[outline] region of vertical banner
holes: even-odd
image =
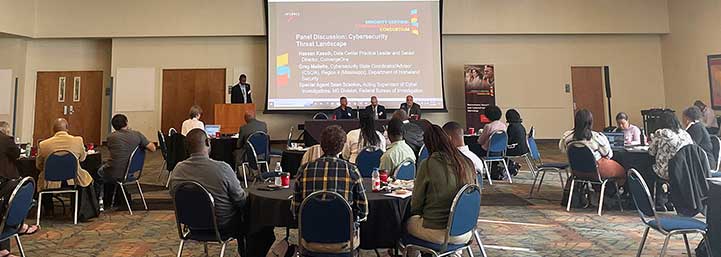
[[[495,105],[495,88],[494,65],[490,64],[474,65],[464,64],[465,86],[466,118],[466,123],[468,128],[473,128],[477,131],[490,121],[484,114],[485,108],[491,105]]]
[[[710,106],[715,110],[721,110],[721,55],[708,55],[708,62],[709,78],[711,98],[711,102]]]

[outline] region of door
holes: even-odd
[[[602,71],[602,67],[572,67],[572,86],[574,110],[587,109],[593,114],[593,131],[602,131],[606,124],[606,117],[604,105],[604,95]]]
[[[171,128],[176,128],[179,132],[184,120],[188,119],[190,106],[198,105],[202,108],[203,112],[201,119],[205,124],[214,124],[214,104],[221,104],[225,102],[225,86],[226,69],[168,69],[163,71],[162,112],[161,125],[162,131],[167,131]]]
[[[61,71],[59,72],[38,72],[37,77],[35,107],[34,142],[46,139],[53,135],[52,123],[58,118],[64,118],[69,122],[69,134],[83,137],[86,143],[101,144],[101,121],[103,76],[102,71]]]

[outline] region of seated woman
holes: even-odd
[[[521,117],[519,112],[514,109],[510,109],[505,113],[506,120],[508,124],[507,130],[508,138],[508,145],[507,156],[520,156],[530,152],[527,144],[527,136],[525,127],[523,126]]]
[[[202,113],[202,109],[199,105],[194,105],[190,108],[189,113],[189,119],[185,120],[182,124],[181,129],[181,134],[186,137],[188,133],[193,129],[197,128],[201,129],[205,129],[204,123],[200,120]]]
[[[651,137],[651,141],[649,147],[649,154],[655,157],[655,162],[653,165],[654,172],[661,178],[665,180],[669,179],[668,170],[668,165],[671,158],[684,146],[694,143],[690,135],[682,128],[680,123],[673,112],[663,112],[660,116],[657,124],[660,128],[654,132]]]
[[[632,124],[630,124],[628,114],[623,112],[619,112],[616,116],[617,127],[615,132],[620,132],[624,133],[624,145],[637,145],[641,144],[641,133],[640,129],[636,126]]]
[[[485,109],[484,114],[491,122],[485,125],[481,134],[479,135],[478,142],[481,146],[480,157],[486,157],[488,149],[491,135],[495,132],[500,130],[504,131],[508,130],[506,124],[500,121],[502,113],[500,108],[496,106],[490,106]]]
[[[609,142],[606,136],[602,134],[592,130],[593,124],[593,117],[591,112],[585,109],[582,109],[576,112],[574,120],[574,129],[564,133],[559,143],[559,148],[563,153],[567,153],[567,146],[571,143],[579,142],[587,146],[592,151],[597,163],[599,173],[602,179],[609,178],[617,178],[618,186],[624,185],[626,178],[626,170],[618,163],[611,159],[613,155]]]
[[[683,122],[687,132],[690,136],[694,143],[701,147],[706,153],[708,160],[710,164],[715,164],[710,167],[715,169],[716,157],[719,154],[713,152],[713,146],[711,137],[708,132],[701,120],[704,117],[701,111],[697,106],[692,106],[683,111]]]
[[[450,213],[450,208],[456,194],[464,185],[476,183],[474,164],[462,154],[457,148],[453,146],[445,132],[437,125],[432,125],[432,127],[424,132],[424,143],[428,148],[430,156],[427,160],[421,163],[414,184],[413,197],[411,201],[411,216],[406,223],[407,233],[419,239],[438,244],[442,244],[447,233],[446,229]],[[449,242],[455,244],[467,243],[471,238],[472,232],[462,235],[449,238]]]
[[[386,146],[386,142],[382,133],[376,130],[376,125],[372,115],[365,111],[361,111],[359,119],[360,119],[360,128],[348,132],[346,142],[342,151],[343,158],[348,160],[352,163],[355,163],[358,155],[365,147],[376,147],[385,152]]]

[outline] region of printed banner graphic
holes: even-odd
[[[466,64],[464,67],[464,73],[465,77],[464,81],[465,89],[466,115],[466,120],[467,128],[473,128],[477,131],[490,121],[484,114],[485,108],[491,105],[495,105],[495,87],[494,64],[488,64],[474,65]]]

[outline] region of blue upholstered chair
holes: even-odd
[[[692,256],[687,236],[687,234],[698,233],[702,235],[707,243],[705,244],[709,256],[713,256],[711,250],[708,238],[706,234],[707,230],[707,224],[699,220],[690,217],[674,216],[667,216],[663,217],[657,216],[649,189],[640,173],[634,169],[630,169],[628,177],[628,185],[640,217],[642,221],[646,226],[638,251],[637,256],[641,256],[650,229],[653,229],[666,236],[660,256],[664,256],[670,237],[679,234],[683,235],[684,240],[688,256]]]
[[[71,193],[74,194],[74,224],[77,224],[79,192],[75,185],[77,185],[78,158],[71,152],[62,150],[54,152],[48,156],[45,162],[44,169],[45,189],[49,182],[60,182],[62,187],[58,188],[41,190],[38,194],[38,201],[36,225],[40,226],[40,219],[42,207],[42,199],[43,195],[67,194]],[[75,181],[74,185],[68,185],[65,181],[70,180]]]
[[[382,150],[376,147],[364,147],[359,153],[356,159],[356,164],[359,170],[362,177],[371,177],[372,173],[374,169],[380,167],[380,159],[383,154]]]
[[[447,228],[447,233],[442,244],[437,244],[420,239],[408,234],[403,235],[401,239],[401,245],[404,250],[404,256],[407,256],[409,250],[413,249],[439,257],[448,255],[454,253],[459,250],[467,250],[472,257],[473,255],[470,245],[470,241],[464,244],[453,244],[449,243],[450,237],[460,236],[470,232],[472,232],[479,246],[483,256],[487,256],[476,227],[478,218],[480,213],[481,197],[480,188],[476,185],[466,185],[459,190],[454,199],[451,208]]]
[[[35,191],[35,181],[30,177],[25,177],[17,185],[10,196],[7,201],[7,208],[3,214],[3,222],[0,226],[0,241],[10,240],[11,238],[15,238],[21,255],[21,257],[25,257],[24,251],[18,232],[23,225],[32,205],[33,196]]]
[[[417,158],[417,165],[420,165],[421,162],[429,157],[429,152],[426,146],[424,145],[422,145]]]
[[[394,172],[395,176],[396,179],[403,180],[414,180],[415,178],[416,170],[415,163],[411,160],[405,160],[398,166]]]
[[[562,174],[564,171],[568,169],[569,165],[568,163],[544,163],[541,158],[540,152],[538,149],[533,133],[531,133],[528,138],[528,144],[531,158],[534,159],[531,161],[532,165],[530,167],[535,170],[534,180],[529,193],[529,197],[532,197],[535,189],[537,181],[538,181],[536,192],[539,192],[547,171],[557,172],[559,177],[561,189],[565,186]],[[538,180],[540,174],[540,182]],[[531,130],[533,131],[533,127]]]
[[[319,256],[317,257],[343,256],[352,257],[357,247],[358,237],[352,209],[348,202],[339,194],[335,192],[323,191],[317,191],[312,193],[302,201],[299,211],[298,224],[299,245],[300,247],[299,252],[301,256]],[[341,249],[336,253],[313,252],[308,246],[310,244],[344,244],[348,245],[345,250]]]
[[[269,163],[268,162],[270,157],[269,142],[269,137],[265,132],[259,131],[251,134],[248,138],[246,143],[247,151],[245,151],[246,156],[245,161],[241,166],[241,171],[243,176],[245,188],[248,188],[248,178],[247,180],[249,170],[258,171],[257,176],[252,176],[254,182],[257,178],[266,179],[270,177]]]
[[[120,189],[127,206],[128,210],[131,216],[133,214],[130,202],[127,196],[125,186],[132,184],[136,184],[142,201],[144,205],[145,210],[148,210],[147,204],[143,194],[139,180],[142,174],[146,154],[144,146],[138,146],[131,154],[125,175],[122,180],[116,182]],[[111,203],[114,203],[116,195],[117,190],[114,189]]]
[[[491,135],[489,141],[489,145],[486,156],[481,157],[485,164],[489,169],[486,169],[489,182],[492,186],[492,183],[490,167],[492,167],[491,163],[495,162],[499,162],[503,164],[506,175],[509,179],[509,183],[512,183],[512,177],[510,174],[506,160],[505,161],[508,139],[506,132],[501,130],[493,132]]]
[[[598,168],[596,160],[593,153],[590,148],[583,144],[578,142],[573,142],[567,146],[567,153],[571,170],[571,186],[567,206],[567,211],[570,211],[571,201],[576,183],[580,183],[601,184],[601,190],[599,199],[598,214],[600,216],[602,215],[603,203],[605,194],[606,184],[609,182],[613,182],[613,184],[616,188],[616,196],[620,203],[620,195],[615,178],[601,178]],[[623,211],[622,206],[620,211]]]
[[[186,241],[194,241],[204,243],[205,254],[208,255],[208,243],[217,243],[221,245],[220,257],[224,256],[225,250],[228,243],[234,239],[231,235],[224,234],[220,231],[215,213],[215,205],[213,196],[199,183],[192,181],[183,182],[173,188],[171,194],[174,205],[176,221],[180,243],[177,255],[179,257],[182,255],[183,248]]]

